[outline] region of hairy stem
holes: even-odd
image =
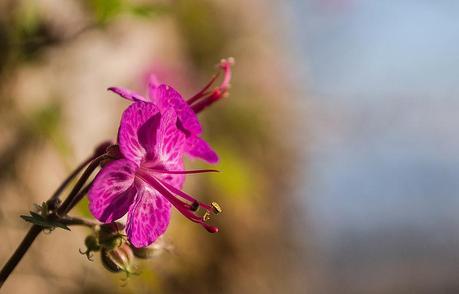
[[[94,228],[98,225],[99,225],[99,223],[90,219],[74,217],[66,216],[59,221],[62,223],[68,226],[76,225],[85,226],[93,229]]]
[[[88,191],[91,184],[89,184],[82,189],[83,186],[96,168],[97,168],[102,161],[107,159],[109,155],[103,154],[99,151],[96,151],[94,155],[91,159],[84,162],[74,171],[71,174],[60,186],[47,202],[49,203],[57,201],[61,193],[71,180],[90,162],[89,166],[88,166],[63,203],[53,213],[58,219],[62,220],[69,219],[66,214],[81,200]],[[43,228],[37,225],[33,225],[28,232],[16,250],[4,266],[0,272],[0,289],[21,260]],[[70,218],[74,223],[72,224],[90,225],[90,223],[77,218]]]

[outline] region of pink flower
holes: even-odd
[[[127,214],[126,232],[129,240],[134,247],[144,247],[149,245],[165,232],[169,224],[171,203],[180,212],[190,220],[200,224],[210,232],[217,232],[218,228],[205,223],[211,211],[216,213],[220,211],[217,204],[209,205],[199,202],[189,195],[181,191],[186,174],[213,171],[209,170],[183,171],[183,153],[186,147],[186,134],[177,128],[177,120],[181,113],[172,108],[160,108],[154,104],[139,101],[130,105],[127,110],[123,113],[118,135],[118,145],[124,158],[115,160],[104,166],[96,177],[88,194],[90,211],[100,221],[106,223],[112,222]],[[197,215],[197,211],[200,206],[205,210],[204,216]]]
[[[191,156],[203,159],[210,163],[214,163],[218,162],[218,156],[208,143],[201,138],[202,128],[196,115],[204,109],[225,96],[229,88],[231,77],[231,66],[235,61],[231,58],[227,59],[222,59],[219,65],[225,74],[221,85],[210,91],[209,89],[218,77],[218,74],[214,75],[210,82],[200,91],[192,97],[185,101],[179,93],[171,87],[164,84],[159,84],[154,76],[150,77],[148,99],[136,93],[126,89],[116,87],[112,87],[108,89],[131,101],[140,101],[153,103],[158,106],[161,113],[171,107],[175,109],[178,117],[177,126],[186,136],[184,152]]]

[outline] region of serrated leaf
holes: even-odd
[[[38,218],[30,216],[21,215],[20,217],[26,221],[36,225],[40,226],[44,228],[51,229],[52,229],[56,226],[51,225],[43,219]]]
[[[30,212],[31,216],[38,219],[44,220],[44,217],[41,215],[35,212],[31,211]]]
[[[41,206],[41,215],[45,216],[49,214],[49,210],[48,205],[46,202],[43,202]]]
[[[52,230],[56,228],[57,227],[66,230],[70,231],[70,228],[66,225],[60,222],[55,220],[51,220],[47,219],[40,215],[36,213],[31,211],[30,213],[31,215],[30,216],[26,215],[21,215],[20,217],[26,221],[44,228]]]
[[[66,225],[62,223],[58,222],[54,222],[52,223],[56,226],[55,227],[63,228],[62,229],[70,231],[72,230]]]

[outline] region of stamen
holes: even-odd
[[[165,182],[158,179],[158,181],[168,189],[179,196],[193,203],[196,202],[198,202],[199,206],[203,207],[206,211],[211,210],[212,210],[211,206],[208,205],[204,203],[198,201],[191,196],[169,184]]]
[[[219,71],[218,73],[214,74],[214,75],[209,82],[205,85],[203,89],[202,89],[192,97],[187,100],[187,103],[190,105],[196,101],[200,98],[205,96],[209,93],[206,93],[206,92],[216,80],[219,77],[220,73]]]
[[[210,92],[206,92],[209,87],[213,84],[218,76],[218,74],[214,76],[208,84],[200,91],[188,100],[187,102],[191,107],[195,113],[198,113],[213,103],[221,98],[226,96],[228,90],[230,85],[231,75],[231,67],[234,63],[234,58],[229,58],[227,59],[222,59],[220,62],[219,67],[223,70],[224,76],[223,80],[220,85]]]
[[[158,172],[156,173],[171,174],[194,174],[201,173],[216,172],[220,172],[219,170],[211,169],[204,169],[192,170],[174,171],[165,170],[153,169],[148,169],[151,171]]]
[[[209,220],[210,220],[210,215],[209,211],[206,211],[202,218],[203,221],[205,222]]]
[[[216,214],[222,213],[222,209],[218,203],[214,202],[212,202],[211,205],[213,209],[213,213]]]
[[[210,206],[199,202],[189,195],[183,192],[169,184],[162,181],[149,174],[144,172],[141,172],[136,175],[146,183],[150,185],[159,192],[181,213],[190,220],[203,226],[208,232],[213,233],[218,232],[218,228],[205,223],[204,217],[202,218],[194,214],[198,205],[207,209],[205,215],[209,214]],[[185,203],[177,198],[173,193],[177,194],[183,198],[192,202],[192,204]]]
[[[192,203],[190,210],[194,212],[195,212],[199,209],[199,205],[200,206],[198,201],[196,201]]]

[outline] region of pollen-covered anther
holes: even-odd
[[[220,205],[218,203],[214,202],[212,202],[211,205],[213,209],[213,213],[216,215],[220,213],[222,213],[222,209]]]
[[[202,220],[205,222],[209,220],[210,220],[210,215],[211,215],[209,211],[206,211],[202,217]]]
[[[235,61],[236,60],[232,57],[227,57],[229,58],[224,58],[220,60],[220,64],[221,66],[234,65]]]

